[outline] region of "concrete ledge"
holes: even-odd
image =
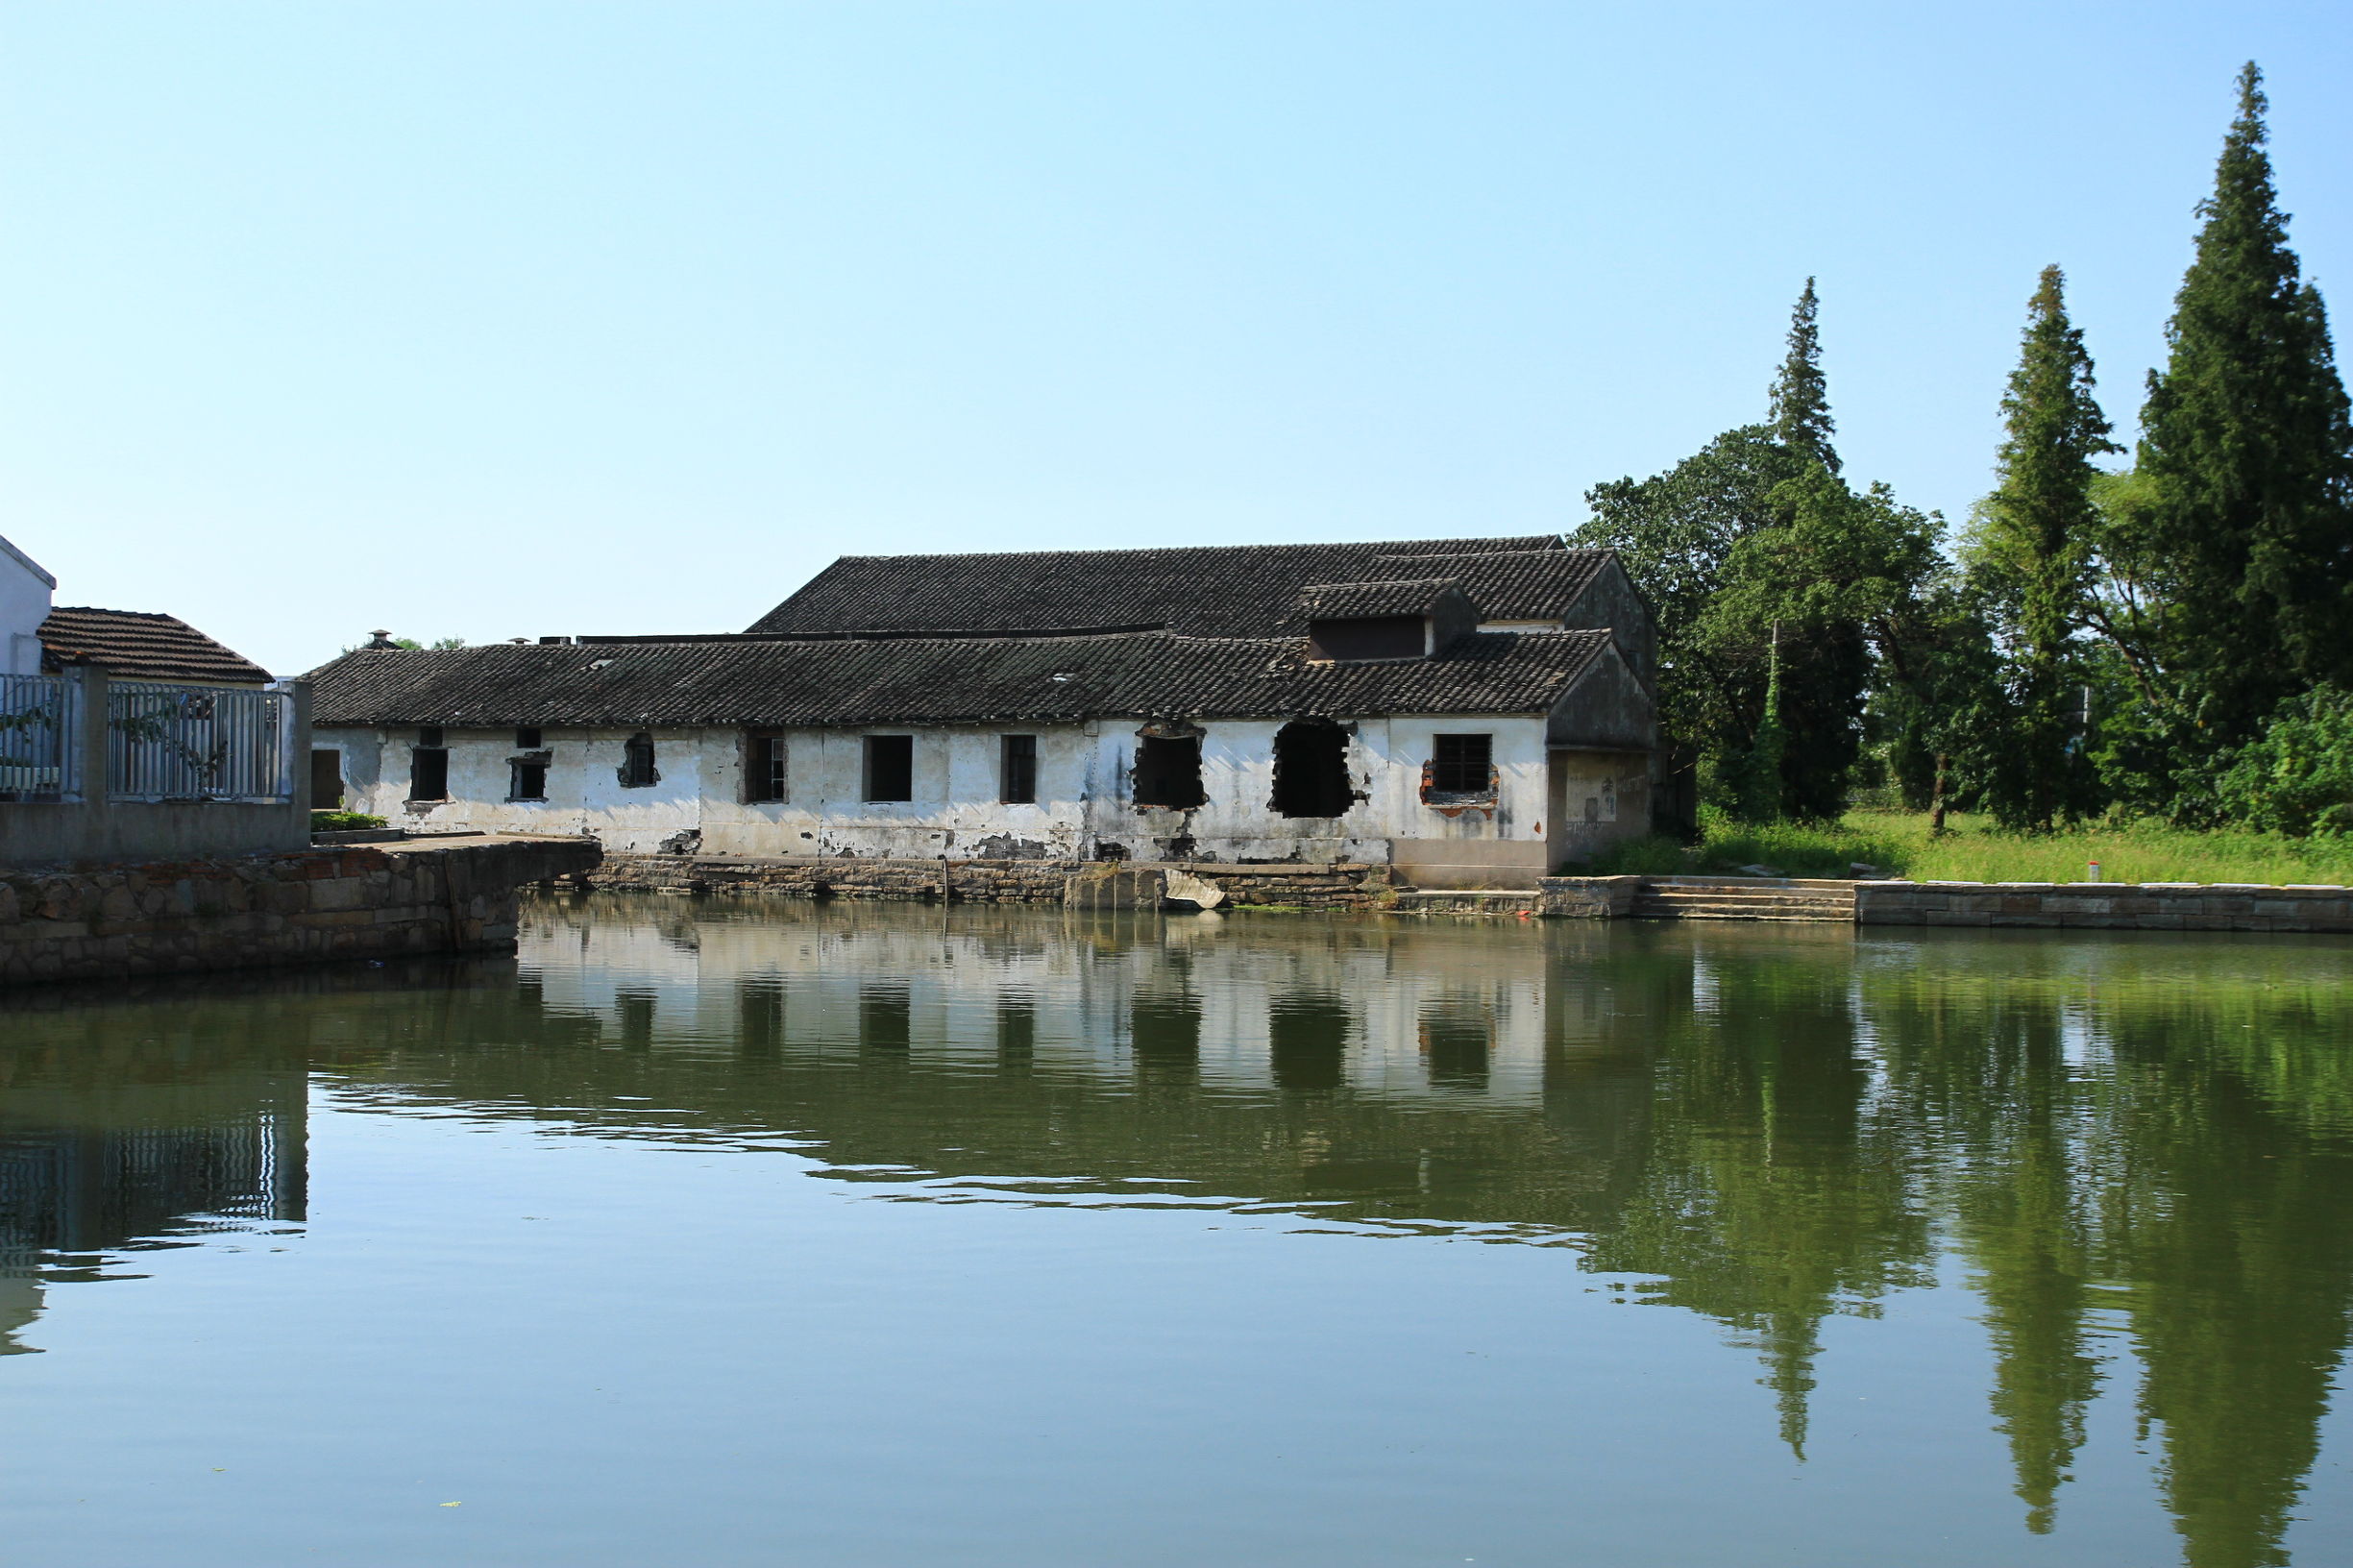
[[[1855,884],[1857,924],[2165,930],[2231,930],[2303,933],[2353,933],[2353,889],[2321,885],[2033,883],[1870,881]]]

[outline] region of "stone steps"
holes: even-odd
[[[1667,877],[1648,880],[1634,897],[1630,916],[1649,919],[1852,923],[1856,914],[1852,882],[1819,879]]]
[[[1408,888],[1398,892],[1394,912],[1409,914],[1445,914],[1504,916],[1508,917],[1536,912],[1540,894],[1534,891],[1456,890],[1424,890]]]

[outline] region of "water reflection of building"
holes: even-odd
[[[21,1058],[0,1051],[0,1354],[28,1350],[19,1335],[41,1312],[48,1285],[95,1277],[110,1254],[208,1229],[303,1219],[306,1194],[305,1076],[298,1065],[272,1070],[233,1060],[194,1066],[168,1050],[101,1048],[87,1056]]]
[[[1190,1201],[1315,1214],[1318,1229],[1434,1228],[1577,1249],[1583,1263],[1645,1300],[1700,1313],[1754,1352],[1790,1444],[1802,1449],[1826,1320],[1863,1315],[1957,1260],[1994,1352],[1986,1397],[2028,1527],[2053,1529],[2103,1388],[2137,1405],[2193,1568],[2274,1562],[2316,1458],[2353,1300],[2353,1062],[2341,1043],[2353,950],[2316,943],[1878,938],[1784,932],[1296,919],[1084,919],[1062,912],[865,906],[735,909],[714,901],[596,899],[537,905],[518,970],[480,966],[430,986],[362,970],[269,979],[208,1014],[195,1076],[269,1049],[313,1063],[354,1104],[463,1104],[470,1115],[547,1119],[578,1131],[795,1144],[843,1179],[1038,1204]]]

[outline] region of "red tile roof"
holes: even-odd
[[[55,670],[66,663],[94,663],[120,677],[212,684],[250,685],[267,683],[272,677],[267,671],[171,615],[92,608],[55,607],[38,631],[45,652],[44,667]]]

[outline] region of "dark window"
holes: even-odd
[[[903,802],[913,800],[913,737],[905,735],[867,736],[865,746],[865,799],[870,802]]]
[[[516,759],[510,761],[510,786],[509,798],[515,800],[545,800],[547,784],[548,763]]]
[[[1435,734],[1428,788],[1433,793],[1442,795],[1490,795],[1494,790],[1490,734]]]
[[[1345,766],[1346,732],[1329,722],[1300,721],[1286,725],[1274,738],[1273,810],[1286,818],[1335,818],[1344,814],[1353,802]]]
[[[536,726],[519,726],[515,732],[515,747],[519,750],[537,750],[543,747],[543,737],[541,728]]]
[[[1189,810],[1206,803],[1206,796],[1201,781],[1200,744],[1198,737],[1167,737],[1140,736],[1134,770],[1134,802],[1139,807],[1154,806]]]
[[[1008,734],[1001,738],[1001,782],[1000,800],[1006,803],[1034,803],[1037,798],[1037,736],[1023,734]]]
[[[787,740],[783,735],[769,731],[754,731],[748,735],[745,780],[745,799],[753,802],[783,802],[789,798],[788,755]]]
[[[333,749],[314,749],[310,754],[310,804],[312,809],[324,810],[340,808],[344,796],[340,751]]]
[[[1424,657],[1427,648],[1425,618],[1417,615],[1340,618],[1312,621],[1310,625],[1310,657],[1337,660],[1366,660]]]
[[[420,746],[412,751],[411,785],[407,798],[420,801],[448,799],[448,751],[444,747]],[[429,731],[437,736],[439,730]]]
[[[422,747],[430,748],[440,748],[445,746],[444,727],[437,725],[419,727],[416,745]]]
[[[623,764],[619,772],[619,781],[623,787],[633,788],[650,787],[658,782],[655,747],[651,735],[639,731],[625,744]]]

